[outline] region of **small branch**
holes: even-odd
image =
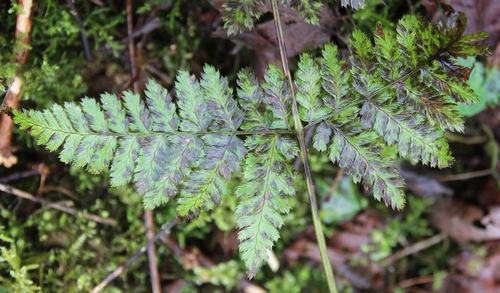
[[[150,272],[151,276],[150,275],[152,285],[153,293],[161,293],[161,286],[159,274],[158,267],[156,263],[156,251],[153,243],[148,246],[147,250],[149,265]],[[144,216],[144,221],[146,232],[147,239],[150,241],[155,238],[154,229],[154,219],[152,210],[146,210]]]
[[[136,79],[133,84],[133,89],[135,93],[139,93],[139,83],[137,82],[138,76],[137,64],[136,59],[135,45],[133,37],[134,32],[133,25],[133,11],[132,0],[127,0],[126,4],[127,22],[127,31],[129,39],[128,42],[129,51],[131,68],[132,79]]]
[[[423,276],[410,279],[402,281],[394,286],[394,289],[403,289],[411,287],[418,285],[427,283],[431,283],[434,281],[435,277],[434,275],[431,275],[427,276]],[[429,291],[425,291],[423,292],[427,292]]]
[[[27,61],[29,54],[29,49],[31,42],[30,36],[32,24],[31,20],[32,6],[32,0],[19,0],[17,4],[21,5],[23,13],[18,13],[17,16],[15,36],[16,40],[16,50],[14,53],[14,62],[18,63],[19,67],[15,75],[3,102],[2,106],[10,107],[15,109],[18,107],[19,99],[23,85],[22,74],[22,67]],[[11,118],[6,114],[1,114],[0,119],[0,165],[3,165],[8,168],[16,164],[18,160],[16,156],[12,155],[15,149],[12,143],[12,131],[14,124]]]
[[[484,135],[472,137],[468,137],[447,131],[445,133],[445,137],[450,141],[469,145],[480,144],[488,142],[489,138],[487,135]]]
[[[423,241],[418,242],[395,253],[389,256],[379,263],[383,266],[388,266],[400,259],[426,249],[442,241],[448,237],[445,233],[441,233],[434,236]]]
[[[77,21],[80,28],[80,32],[84,49],[86,60],[90,62],[92,58],[90,49],[87,36],[85,32],[84,26],[82,21],[74,4],[74,0],[67,0],[68,4],[70,7],[70,13],[74,16]]]
[[[343,176],[343,172],[342,169],[339,169],[339,171],[337,173],[333,183],[330,188],[327,194],[327,198],[324,200],[328,201],[333,194],[334,192],[337,188]]]
[[[122,265],[120,266],[114,271],[107,276],[98,286],[94,287],[91,293],[96,293],[101,291],[105,287],[113,280],[119,276],[135,261],[144,253],[145,253],[148,248],[168,231],[173,228],[173,226],[179,221],[176,219],[173,220],[166,225],[151,239],[143,246],[131,257]]]
[[[112,226],[116,225],[116,220],[103,218],[94,214],[83,213],[74,209],[68,207],[57,203],[53,203],[48,201],[41,198],[38,198],[24,191],[20,190],[8,185],[0,184],[0,191],[1,191],[35,202],[39,203],[49,208],[51,208],[77,216],[80,215],[90,220],[103,224]]]
[[[485,169],[487,170],[482,170],[478,171],[470,172],[459,174],[446,175],[440,176],[436,179],[441,182],[454,181],[464,180],[491,175],[492,173],[491,169]]]
[[[80,199],[74,193],[67,189],[63,187],[59,186],[44,186],[42,191],[40,192],[44,193],[53,191],[56,192],[63,194],[71,198],[76,201],[80,201]]]

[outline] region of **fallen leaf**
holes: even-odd
[[[371,233],[374,228],[383,229],[382,217],[370,210],[366,210],[351,220],[342,223],[337,231],[331,238],[327,239],[327,253],[333,268],[343,277],[350,281],[351,285],[358,289],[374,289],[381,288],[383,284],[382,276],[384,268],[374,262],[370,262],[363,266],[351,264],[350,260],[360,259],[365,256],[360,247],[370,242],[371,238]],[[283,256],[288,263],[293,263],[297,261],[301,258],[306,258],[320,264],[321,260],[318,246],[314,237],[313,229],[312,227],[307,230],[283,252]]]
[[[425,197],[433,198],[439,195],[443,195],[450,196],[454,194],[453,190],[447,187],[440,183],[437,179],[430,176],[426,174],[422,174],[418,172],[413,168],[403,163],[399,168],[400,173],[405,180],[406,186],[410,191],[417,195]]]
[[[323,2],[324,6],[320,18],[320,24],[317,26],[310,24],[300,17],[298,12],[289,8],[279,5],[286,50],[289,58],[294,56],[302,52],[307,48],[316,48],[322,44],[329,41],[336,21],[334,16],[327,3]],[[269,64],[278,64],[280,61],[280,57],[274,21],[270,20],[256,25],[254,29],[246,31],[230,38],[249,48],[255,52],[255,56],[254,69],[258,78],[262,79],[265,70]],[[212,33],[212,36],[222,38],[228,38],[226,29],[219,27],[216,31]],[[263,14],[272,12],[270,4],[268,0],[262,7]],[[211,0],[214,7],[220,11],[224,10],[222,9],[220,0]]]
[[[477,241],[483,241],[496,239],[500,239],[500,208],[490,208],[490,213],[486,216],[483,215],[483,211],[479,207],[457,200],[445,200],[434,205],[430,215],[430,223],[439,230],[444,232],[458,242]],[[481,223],[484,227],[478,227],[475,223]]]
[[[499,253],[489,256],[482,256],[469,252],[463,252],[451,261],[451,264],[457,267],[460,272],[449,276],[443,280],[443,287],[437,292],[440,293],[450,292],[459,293],[474,293],[478,292],[485,293],[491,293],[500,292],[500,255]]]

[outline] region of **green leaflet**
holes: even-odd
[[[121,100],[110,94],[102,94],[100,101],[84,97],[80,103],[68,103],[40,111],[30,110],[14,111],[14,120],[22,130],[29,130],[39,144],[52,151],[60,150],[60,160],[96,173],[109,170],[112,187],[133,182],[144,199],[144,208],[152,209],[176,197],[177,210],[180,216],[188,218],[197,216],[203,210],[210,210],[220,203],[222,196],[235,192],[240,200],[237,208],[240,249],[250,277],[254,276],[279,236],[278,229],[284,224],[282,214],[290,212],[287,197],[295,194],[293,161],[299,153],[295,136],[304,134],[294,132],[290,86],[277,66],[269,66],[263,81],[258,81],[250,70],[244,69],[238,74],[236,98],[225,77],[211,66],[206,65],[200,81],[184,71],[179,72],[175,83],[176,98],[170,97],[166,89],[151,80],[147,85],[144,98],[130,92],[123,93]],[[396,144],[398,155],[408,160],[442,168],[453,162],[444,134],[444,130],[463,131],[463,120],[456,108],[459,103],[473,103],[478,98],[466,84],[471,68],[456,65],[453,58],[487,54],[487,48],[480,42],[487,36],[482,33],[462,36],[466,22],[462,13],[453,13],[445,24],[434,25],[417,16],[404,16],[394,32],[377,25],[374,43],[360,31],[354,31],[349,47],[351,68],[340,56],[336,45],[326,45],[320,58],[314,58],[307,54],[301,56],[295,80],[299,118],[306,123],[305,130],[314,127],[312,146],[327,156],[376,198],[397,209],[401,209],[405,202],[403,189],[404,183],[392,159],[383,155],[384,148]],[[237,12],[245,28],[251,16],[259,16],[258,1],[228,1],[226,8]],[[236,178],[242,181],[234,191],[230,189],[229,180]],[[316,12],[316,1],[299,2]],[[249,19],[243,14],[252,11]]]
[[[262,12],[259,8],[259,4],[261,5],[264,3],[261,1],[249,0],[230,0],[222,5],[225,10],[225,12],[222,17],[224,21],[224,28],[228,28],[228,35],[237,34],[247,29],[252,29],[254,25],[253,24],[253,18],[260,18]]]
[[[365,0],[341,0],[341,5],[345,7],[347,6],[351,6],[352,8],[356,10],[363,9],[365,4]]]
[[[298,154],[298,148],[295,141],[276,135],[264,137],[258,135],[249,137],[245,144],[250,152],[245,161],[245,168],[244,177],[246,182],[237,187],[236,193],[242,200],[235,210],[238,216],[237,225],[240,230],[237,237],[241,241],[239,248],[248,270],[248,277],[253,278],[260,267],[268,258],[267,250],[272,249],[274,243],[279,237],[278,229],[284,224],[283,219],[280,213],[289,213],[290,207],[284,195],[294,195],[292,167],[290,163]]]

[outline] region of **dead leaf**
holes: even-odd
[[[447,200],[436,204],[433,206],[430,217],[430,223],[439,230],[444,232],[454,239],[458,242],[477,241],[483,241],[496,239],[500,239],[500,208],[490,208],[490,213],[486,216],[483,215],[483,211],[479,207],[457,200]],[[476,226],[479,222],[485,228]]]
[[[384,268],[374,262],[370,262],[366,265],[360,266],[352,265],[349,261],[362,258],[364,254],[361,250],[361,246],[370,242],[373,229],[383,229],[382,217],[372,210],[367,210],[351,220],[341,224],[337,233],[327,240],[327,251],[332,266],[341,276],[350,281],[351,285],[359,289],[375,289],[380,288],[383,284],[382,276]],[[297,261],[302,257],[312,260],[316,263],[321,264],[321,259],[318,246],[314,237],[313,228],[311,227],[305,232],[283,252],[283,256],[288,263],[293,263]]]
[[[422,174],[418,172],[413,168],[406,164],[402,164],[399,168],[400,173],[405,180],[406,186],[412,192],[417,195],[425,197],[433,198],[439,195],[443,195],[450,196],[454,194],[453,190],[447,187],[440,183],[437,179],[432,177],[427,174],[429,173]]]
[[[320,25],[316,26],[308,23],[299,16],[298,12],[289,8],[285,8],[280,5],[279,9],[283,26],[283,32],[285,39],[285,44],[288,57],[292,57],[302,52],[307,48],[316,48],[322,44],[330,40],[332,33],[332,28],[335,24],[335,18],[327,3],[323,3],[324,5],[320,19]],[[253,30],[248,30],[230,38],[237,41],[242,45],[247,47],[255,52],[255,56],[254,69],[259,80],[263,78],[265,70],[269,64],[278,64],[280,61],[280,57],[274,23],[273,19],[256,25]],[[222,38],[228,38],[226,29],[219,27],[211,36]],[[272,12],[270,4],[268,0],[262,9],[263,14]],[[222,12],[221,4],[218,0],[211,1],[216,9]]]
[[[483,293],[489,293],[500,292],[500,255],[499,253],[489,256],[482,256],[469,252],[463,252],[451,261],[451,264],[457,267],[460,273],[451,275],[444,279],[442,288],[437,292],[472,293],[480,292]]]

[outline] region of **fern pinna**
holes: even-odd
[[[115,95],[103,94],[99,103],[87,97],[78,104],[70,103],[42,111],[14,111],[14,119],[21,129],[29,129],[39,144],[44,145],[51,151],[61,149],[60,160],[85,168],[94,173],[110,170],[111,185],[118,186],[134,182],[139,193],[143,195],[145,208],[151,209],[177,197],[177,209],[180,217],[194,217],[202,210],[210,210],[220,202],[222,196],[234,191],[240,200],[236,209],[241,252],[251,278],[268,256],[267,251],[279,237],[278,229],[284,224],[282,214],[290,212],[287,197],[295,195],[293,162],[299,153],[291,110],[293,101],[289,86],[282,72],[270,65],[263,82],[258,81],[250,70],[243,70],[238,74],[236,98],[225,79],[212,66],[206,66],[199,81],[182,70],[177,77],[175,102],[164,88],[150,80],[143,101],[139,95],[125,92],[120,100]],[[466,83],[470,69],[456,65],[452,58],[487,54],[487,46],[477,43],[486,37],[485,32],[463,36],[467,18],[461,13],[453,13],[446,23],[431,24],[419,16],[406,16],[399,22],[396,32],[377,26],[374,44],[360,31],[353,31],[350,47],[350,65],[340,58],[336,45],[326,45],[320,58],[302,55],[296,77],[296,99],[301,120],[306,123],[304,130],[315,127],[312,147],[326,154],[357,182],[362,181],[365,189],[398,210],[404,206],[403,180],[393,161],[381,152],[385,148],[395,144],[399,156],[408,160],[442,168],[450,165],[453,159],[443,134],[444,130],[463,131],[463,121],[455,108],[458,103],[473,103],[478,99]],[[241,181],[235,191],[230,189],[228,183],[235,175]]]

